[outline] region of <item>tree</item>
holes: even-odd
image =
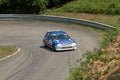
[[[6,13],[28,13],[26,14],[31,13],[37,13],[38,14],[41,10],[45,9],[48,2],[47,0],[14,0],[16,1],[10,0],[0,0],[0,13],[2,10],[2,14],[3,12]]]
[[[48,4],[47,7],[50,8],[58,6],[62,6],[61,5],[71,1],[74,1],[72,0],[48,0]]]
[[[67,3],[65,2],[74,1],[72,0],[13,0],[15,1],[11,0],[0,0],[0,13],[12,13],[27,14],[31,14],[35,13],[38,14],[42,11],[47,7],[48,8],[56,7],[57,6],[62,6],[60,5]]]

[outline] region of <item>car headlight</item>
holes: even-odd
[[[62,46],[62,44],[57,44],[57,46]]]
[[[72,43],[72,46],[76,46],[76,43]]]

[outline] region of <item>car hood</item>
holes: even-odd
[[[58,43],[63,44],[69,44],[73,43],[73,40],[71,39],[60,39]]]

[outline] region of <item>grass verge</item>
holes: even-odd
[[[17,51],[17,48],[12,46],[0,46],[0,59],[5,57],[11,55]]]

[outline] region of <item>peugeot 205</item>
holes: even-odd
[[[57,51],[70,50],[74,50],[78,47],[75,46],[77,45],[75,41],[76,40],[73,40],[65,31],[57,30],[53,30],[55,31],[50,31],[46,32],[46,33],[43,40],[43,45],[44,47],[48,47],[52,49],[53,51]]]

